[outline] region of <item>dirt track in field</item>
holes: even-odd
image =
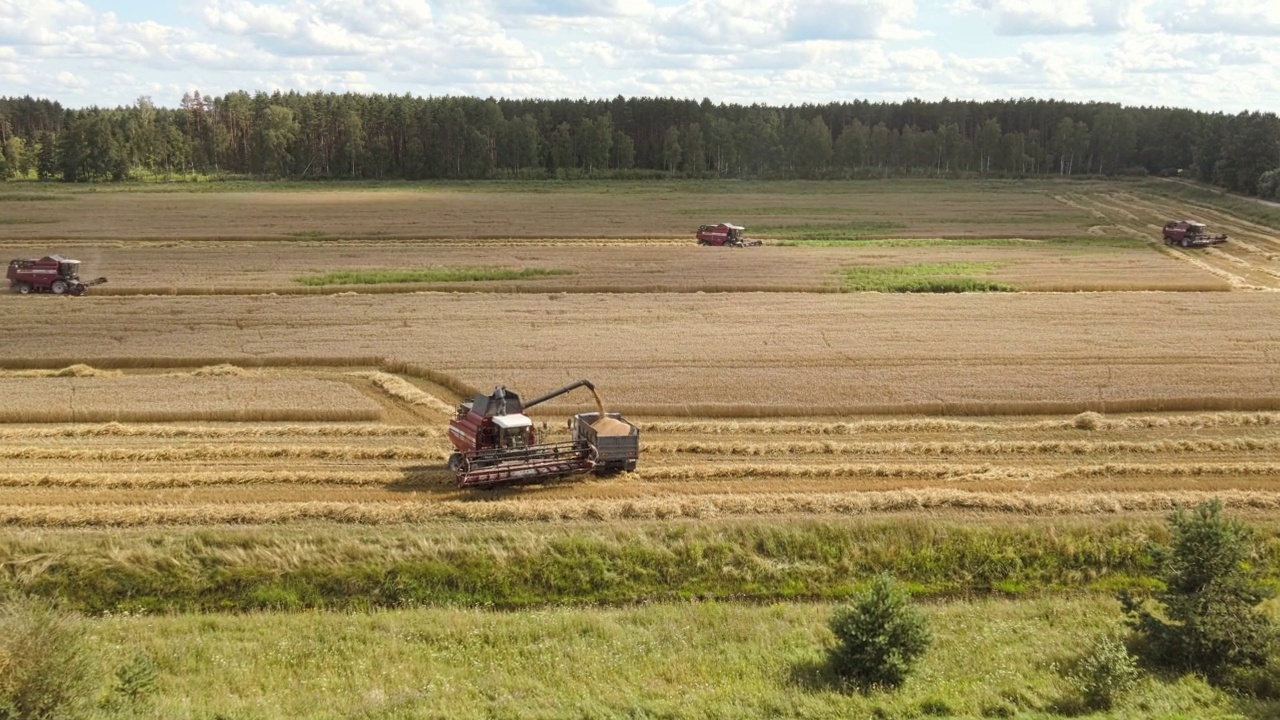
[[[1165,198],[1149,192],[1132,191],[1128,192],[1108,192],[1058,196],[1059,201],[1072,208],[1090,210],[1116,230],[1137,238],[1147,239],[1166,256],[1177,260],[1190,267],[1223,279],[1235,289],[1272,291],[1280,289],[1280,232],[1207,206]],[[1230,237],[1227,243],[1213,247],[1185,249],[1164,246],[1161,241],[1163,225],[1169,220],[1192,219],[1207,223],[1213,233],[1225,233]]]

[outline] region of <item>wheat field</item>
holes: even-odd
[[[592,186],[553,192],[389,189],[246,193],[70,192],[68,203],[9,203],[12,211],[50,214],[0,240],[15,255],[63,250],[112,280],[85,298],[0,296],[7,321],[0,331],[0,524],[33,527],[472,521],[556,521],[865,514],[1096,515],[1151,513],[1216,495],[1243,512],[1269,513],[1280,506],[1280,349],[1277,232],[1229,213],[1164,197],[1156,184],[1047,183],[966,185],[927,183],[762,185],[689,194],[636,187],[620,195]],[[481,493],[456,491],[446,470],[448,418],[461,399],[501,384],[531,396],[581,378],[595,381],[609,409],[624,412],[642,429],[642,458],[636,474]],[[1022,292],[946,294],[844,293],[843,272],[920,265],[973,267]],[[303,275],[425,267],[565,270],[571,274],[512,281],[314,288],[296,282]],[[749,251],[691,247],[689,227],[721,215],[772,230],[770,244]],[[1234,238],[1213,253],[1164,248],[1156,238],[1164,218],[1198,215]],[[532,414],[550,439],[565,439],[564,418],[594,407],[580,392],[549,403]],[[805,228],[865,227],[868,241],[803,244]]]

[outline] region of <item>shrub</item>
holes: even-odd
[[[1117,700],[1130,691],[1140,678],[1140,672],[1134,658],[1120,639],[1108,635],[1097,639],[1086,653],[1080,657],[1066,676],[1078,692],[1084,708],[1093,711],[1102,711],[1111,709]]]
[[[1229,674],[1242,669],[1266,665],[1275,634],[1270,619],[1257,611],[1257,605],[1270,594],[1259,584],[1257,573],[1248,563],[1253,551],[1252,535],[1242,523],[1221,518],[1221,504],[1216,500],[1197,507],[1189,515],[1180,508],[1168,517],[1174,542],[1162,561],[1165,590],[1156,596],[1158,612],[1126,595],[1121,597],[1143,656],[1155,666],[1181,671],[1200,672],[1212,682],[1223,682]]]
[[[15,720],[81,717],[90,710],[89,699],[95,689],[95,681],[83,629],[74,619],[33,601],[11,600],[0,606],[0,720]]]
[[[829,623],[837,642],[829,656],[830,667],[836,676],[864,691],[875,688],[896,688],[902,684],[931,643],[931,636],[924,616],[911,603],[909,596],[888,575],[882,575],[874,581],[869,589],[853,598],[850,604],[837,610]]]

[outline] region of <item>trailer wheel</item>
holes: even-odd
[[[30,284],[23,282],[19,282],[14,286],[14,290],[21,295],[25,295],[30,294],[32,290],[32,286]]]
[[[69,288],[68,283],[62,280],[55,280],[50,287],[51,292],[56,295],[61,295],[67,292]]]

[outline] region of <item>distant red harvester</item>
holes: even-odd
[[[712,246],[746,247],[763,245],[761,240],[743,240],[742,233],[746,228],[728,223],[722,223],[715,225],[701,225],[696,236],[699,245]]]
[[[77,296],[83,295],[88,288],[107,282],[105,277],[83,282],[79,277],[80,261],[65,258],[55,254],[36,260],[12,260],[8,267],[7,276],[12,291],[23,295],[35,292],[46,292],[58,295],[68,294]]]
[[[1204,247],[1225,243],[1228,238],[1226,234],[1208,235],[1205,224],[1197,222],[1185,221],[1169,221],[1163,228],[1163,238],[1166,245],[1177,245],[1185,248]]]

